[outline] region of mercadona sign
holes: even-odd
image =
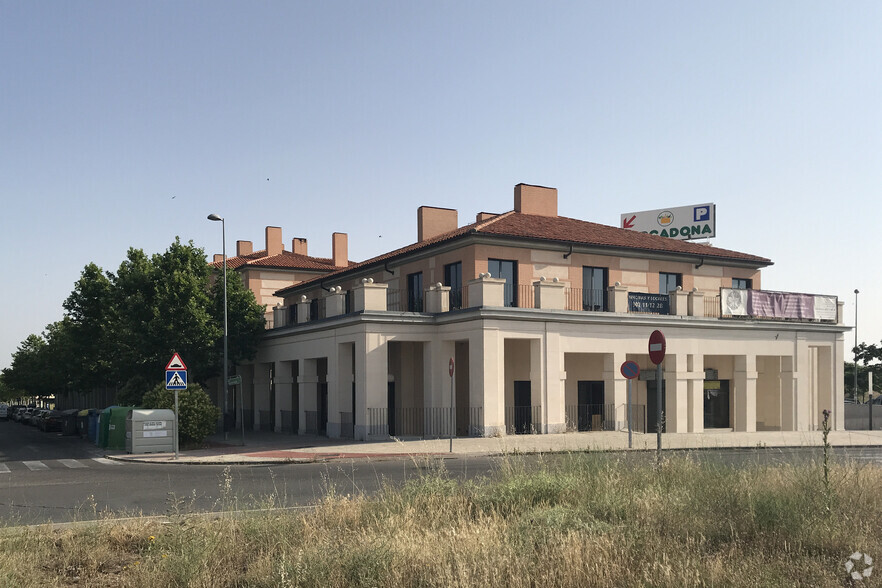
[[[696,205],[639,212],[626,213],[621,215],[621,227],[646,233],[684,240],[715,237],[715,205],[710,203]]]

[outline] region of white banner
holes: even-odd
[[[733,289],[721,288],[722,312],[723,315],[738,316],[747,316],[747,304],[748,290],[738,289]]]

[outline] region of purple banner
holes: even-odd
[[[814,299],[813,295],[803,294],[751,290],[748,295],[747,308],[748,315],[756,317],[770,318],[815,319]]]

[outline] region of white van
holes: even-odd
[[[8,405],[4,403],[0,403],[0,420],[7,420],[8,418]]]

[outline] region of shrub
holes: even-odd
[[[215,432],[220,413],[220,409],[213,404],[208,394],[197,384],[190,384],[187,389],[178,392],[179,417],[179,432],[181,444],[186,445],[201,444],[205,438]],[[174,391],[166,390],[164,384],[159,384],[144,395],[142,404],[145,408],[156,409],[174,409]]]

